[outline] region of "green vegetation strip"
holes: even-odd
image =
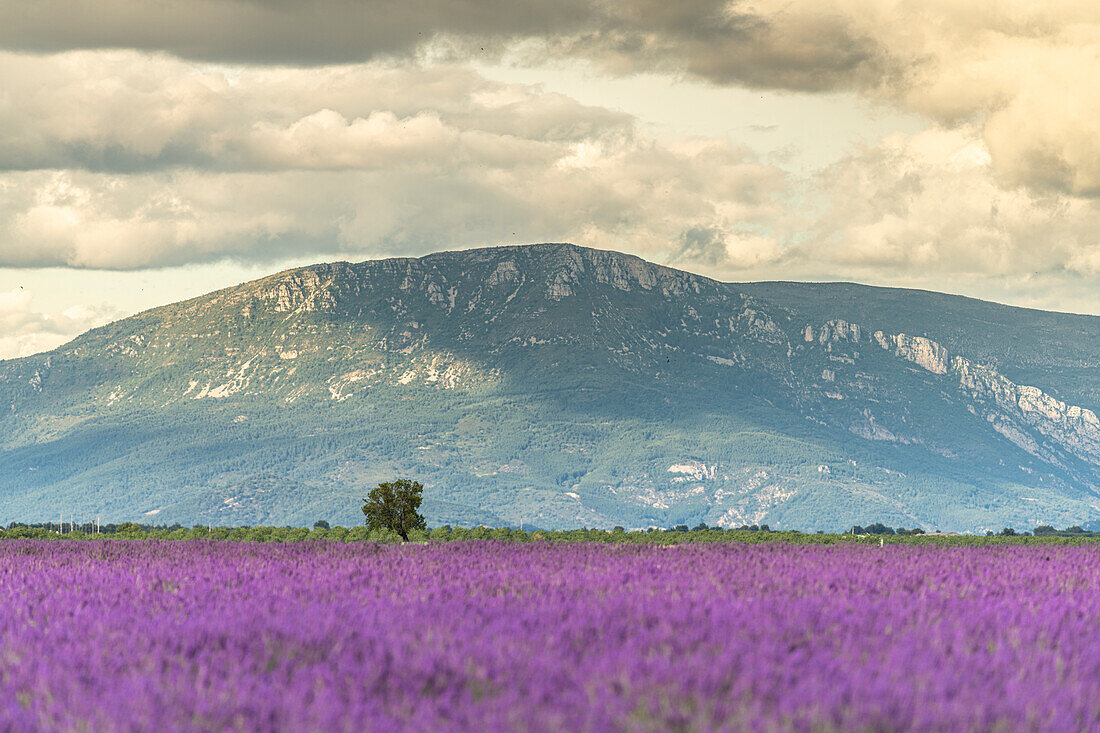
[[[766,531],[709,529],[638,531],[587,529],[553,531],[479,527],[469,528],[444,526],[426,530],[414,530],[409,533],[411,542],[440,542],[474,540],[490,540],[519,543],[536,542],[593,542],[668,545],[721,542],[746,544],[777,543],[820,545],[843,544],[872,545],[1084,545],[1100,543],[1100,537],[1087,533],[1024,534],[987,536],[944,534],[856,534],[804,533],[796,531]],[[0,531],[0,539],[117,540],[198,540],[289,543],[314,541],[398,543],[402,541],[396,533],[385,530],[369,530],[365,526],[320,528],[288,527],[153,527],[127,523],[119,525],[107,525],[97,534],[90,526],[62,533],[39,526],[12,526]]]

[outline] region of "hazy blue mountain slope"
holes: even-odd
[[[577,526],[767,523],[812,529],[881,520],[897,525],[968,529],[1046,522],[1062,525],[1100,518],[1100,424],[1088,405],[1100,350],[1099,319],[1029,311],[945,296],[842,285],[724,284],[622,255],[566,245],[531,245],[302,268],[147,312],[90,332],[52,353],[0,364],[0,463],[5,519],[45,519],[64,511],[123,519],[256,524],[360,521],[358,502],[376,481],[405,474],[427,485],[425,508],[431,522]]]
[[[846,283],[759,282],[734,284],[737,289],[822,321],[839,318],[888,333],[903,333],[931,338],[948,349],[995,368],[1017,383],[1041,385],[1058,398],[1095,410],[1100,409],[1100,318],[1007,306],[966,297],[919,290],[885,288]]]

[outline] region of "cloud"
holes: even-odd
[[[1100,52],[1100,7],[1075,1],[935,0],[725,0],[484,3],[382,3],[201,0],[186,6],[128,0],[45,2],[25,6],[0,5],[0,47],[21,50],[0,55],[0,265],[130,269],[232,259],[268,263],[305,252],[350,258],[511,241],[563,240],[619,249],[726,277],[835,277],[968,290],[966,283],[984,283],[986,296],[1058,299],[1058,282],[1075,283],[1083,303],[1100,276]],[[647,135],[631,116],[528,86],[492,82],[460,64],[482,55],[538,65],[576,56],[613,75],[655,70],[718,84],[814,92],[855,91],[873,102],[925,115],[931,129],[874,143],[802,182],[727,140],[664,140]]]
[[[80,52],[47,57],[0,55],[0,76],[14,80],[17,92],[0,103],[0,265],[131,269],[220,260],[274,261],[305,252],[328,256],[410,253],[504,241],[574,240],[647,254],[663,254],[667,245],[695,226],[734,232],[775,214],[787,180],[783,172],[725,140],[660,141],[640,132],[633,118],[529,87],[491,82],[467,69],[376,64],[308,69],[245,69],[233,74],[200,69],[182,61],[127,52]]]
[[[716,227],[692,227],[681,234],[679,244],[667,259],[667,264],[698,268],[702,266],[717,270],[734,272],[747,270],[779,260],[782,253],[780,244],[774,239],[742,230],[727,231]]]
[[[813,3],[767,2],[741,3],[718,0],[688,0],[671,4],[656,0],[629,0],[605,4],[606,16],[573,34],[565,28],[528,43],[524,49],[530,56],[585,57],[612,74],[628,74],[646,70],[685,73],[717,84],[810,91],[859,88],[874,83],[881,77],[890,59],[874,38],[842,13],[818,10]]]
[[[1015,186],[988,141],[991,123],[977,121],[886,138],[801,181],[726,140],[662,140],[644,134],[630,116],[525,86],[493,82],[463,67],[368,64],[332,67],[213,70],[175,59],[128,52],[77,52],[51,56],[0,55],[0,77],[11,80],[22,105],[0,100],[0,266],[133,269],[225,260],[272,263],[307,253],[324,258],[409,254],[494,243],[564,240],[621,250],[728,279],[826,277],[938,287],[1000,278],[1022,292],[1042,279],[1049,299],[1051,278],[1071,278],[1085,287],[1100,275],[1100,211],[1095,200],[1051,185]]]
[[[673,150],[645,140],[601,146],[586,143],[564,146],[553,166],[487,167],[463,161],[441,171],[432,165],[410,164],[400,169],[213,173],[195,170],[125,175],[83,171],[35,171],[0,174],[0,187],[8,193],[0,202],[0,264],[19,267],[56,266],[123,269],[178,265],[226,258],[269,262],[311,251],[319,257],[422,253],[442,248],[475,246],[485,243],[571,240],[659,257],[686,230],[696,227],[726,228],[773,215],[784,181],[783,173],[726,150],[730,160],[712,159],[706,152]]]
[[[690,75],[716,84],[815,92],[856,91],[876,102],[923,114],[943,125],[979,124],[1001,185],[1100,196],[1100,5],[1076,0],[969,0],[683,0],[671,3],[655,0],[529,0],[522,2],[427,0],[323,0],[295,3],[282,0],[201,0],[191,3],[152,3],[141,0],[43,0],[37,3],[0,3],[0,47],[33,52],[125,48],[168,53],[184,58],[245,64],[318,65],[431,55],[459,60],[506,57],[526,64],[583,57],[613,75],[655,71]],[[152,148],[171,158],[172,144],[157,145],[157,134],[184,117],[169,118],[142,135],[146,150],[136,142],[121,144],[139,166]],[[85,155],[90,166],[103,149],[76,138],[69,155]],[[192,78],[177,85],[185,107],[187,95],[206,96],[201,78]],[[117,93],[110,86],[88,88],[87,97]],[[350,115],[331,105],[353,127],[362,115]],[[130,68],[120,83],[143,72]],[[204,152],[212,158],[224,153],[214,147]],[[187,135],[182,126],[168,142]]]
[[[801,248],[841,265],[882,270],[937,272],[983,275],[1013,275],[1060,270],[1092,275],[1084,264],[1100,247],[1095,233],[1100,230],[1100,208],[1091,200],[1063,194],[1039,193],[1020,188],[1003,188],[979,133],[971,127],[950,130],[931,129],[915,135],[894,135],[824,170],[812,185],[819,198],[817,219],[808,227],[815,235]]]
[[[81,52],[44,57],[0,53],[0,78],[7,93],[0,96],[0,170],[79,169],[124,173],[189,168],[229,171],[296,169],[379,169],[400,166],[411,160],[449,166],[460,160],[487,167],[553,163],[555,146],[588,139],[632,135],[633,121],[629,116],[521,86],[492,83],[471,71],[455,67],[397,67],[377,64],[315,69],[244,69],[231,72],[204,70],[182,61],[130,52]]]
[[[118,314],[106,307],[93,308],[84,306],[77,306],[56,314],[43,314],[32,309],[33,295],[20,287],[7,292],[0,292],[0,360],[25,356],[54,348],[70,340],[84,331],[107,322]]]
[[[874,102],[922,114],[944,126],[979,124],[1000,184],[1096,197],[1100,188],[1100,5],[1067,0],[1035,3],[1024,0],[975,0],[968,2],[913,0],[755,0],[751,3],[700,2],[661,4],[667,10],[651,13],[648,0],[613,4],[612,20],[577,34],[560,33],[535,46],[548,55],[581,54],[614,74],[656,69],[689,74],[716,84],[805,91],[857,91]]]
[[[230,258],[269,262],[310,251],[325,256],[409,253],[498,242],[572,239],[655,254],[691,227],[729,228],[768,215],[784,185],[784,173],[724,140],[661,142],[639,132],[632,117],[529,87],[492,82],[467,69],[376,64],[302,69],[290,68],[210,71],[179,60],[127,52],[72,52],[48,57],[0,54],[0,74],[14,91],[0,99],[0,265],[127,269],[168,266]]]
[[[30,5],[0,5],[0,47],[37,53],[122,48],[168,53],[193,60],[250,64],[325,65],[399,57],[408,58],[428,50],[455,58],[498,56],[523,43],[557,55],[582,54],[619,73],[658,68],[682,70],[718,82],[816,90],[851,85],[851,77],[874,73],[883,50],[851,18],[827,5],[819,12],[812,3],[761,0],[753,5],[725,0],[601,0],[456,1],[452,0],[315,0],[306,3],[281,0],[197,0],[187,3],[152,3],[141,0],[43,0]]]
[[[10,49],[46,53],[75,49],[104,49],[127,48],[149,51],[164,51],[189,59],[268,64],[315,65],[370,60],[382,55],[406,55],[439,33],[475,37],[484,44],[498,38],[521,37],[549,30],[570,30],[586,26],[600,17],[594,5],[584,0],[517,2],[510,0],[386,0],[367,2],[357,0],[190,0],[186,2],[148,2],[144,0],[43,0],[32,3],[0,3],[0,45]]]
[[[769,220],[769,236],[783,243],[778,255],[748,263],[747,274],[753,279],[850,280],[971,294],[1004,302],[1097,313],[1100,288],[1100,207],[1094,199],[1056,192],[1003,187],[977,125],[948,129],[935,127],[913,135],[896,134],[861,149],[799,184],[798,205]],[[746,276],[726,266],[714,268],[715,273],[736,279]]]

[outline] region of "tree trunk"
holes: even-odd
[[[404,542],[410,542],[409,537],[407,531],[403,530],[398,530],[398,533]]]

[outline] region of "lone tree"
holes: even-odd
[[[380,483],[365,500],[362,510],[366,517],[365,522],[370,530],[387,529],[394,531],[405,541],[409,541],[408,531],[415,529],[426,529],[425,519],[418,511],[422,501],[423,485],[405,478],[394,481]]]

